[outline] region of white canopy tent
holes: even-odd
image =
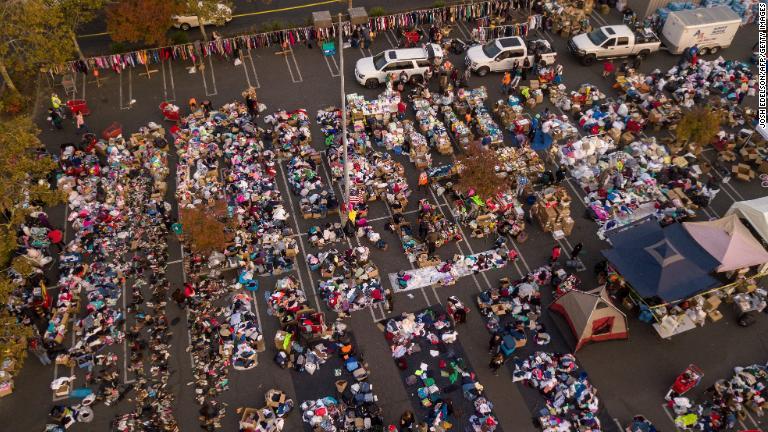
[[[719,261],[721,265],[717,268],[717,272],[726,272],[768,263],[768,252],[742,223],[737,214],[732,213],[722,218],[703,222],[684,222],[683,226],[694,239],[711,255]]]
[[[768,242],[768,196],[756,199],[744,201],[735,202],[725,215],[736,214],[741,218],[746,219],[757,233],[762,237],[763,241]]]

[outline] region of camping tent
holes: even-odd
[[[721,264],[695,241],[680,224],[672,224],[662,229],[655,220],[646,220],[641,223],[612,231],[608,236],[614,248],[601,251],[611,264],[642,298],[658,297],[665,302],[672,302],[688,298],[700,292],[717,286],[719,282],[709,275]]]
[[[682,223],[685,229],[707,252],[719,261],[721,265],[717,268],[717,272],[726,272],[752,266],[768,263],[768,253],[762,245],[756,240],[752,234],[742,223],[737,215],[733,213],[720,219],[703,222],[688,222]]]
[[[764,241],[768,242],[768,196],[756,199],[745,201],[735,202],[725,215],[735,214],[742,218],[746,219],[752,226],[757,233],[761,236]]]
[[[585,343],[628,338],[628,328],[626,316],[617,308],[612,303],[604,287],[601,287],[589,292],[574,290],[569,291],[555,300],[549,308],[559,313],[565,318],[577,340],[575,351],[579,350]]]

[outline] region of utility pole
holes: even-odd
[[[342,126],[342,134],[343,156],[344,169],[343,173],[344,177],[344,210],[342,213],[343,222],[348,223],[348,213],[350,209],[350,184],[349,175],[348,152],[347,129],[347,110],[346,105],[345,82],[344,57],[344,47],[342,35],[343,31],[342,13],[339,13],[339,42],[340,64],[341,98]]]

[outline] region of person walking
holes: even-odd
[[[574,247],[571,253],[571,258],[572,260],[576,260],[581,252],[583,248],[583,243],[579,242]]]
[[[82,111],[78,111],[75,115],[75,122],[77,130],[76,129],[76,134],[80,134],[84,132],[87,132],[88,129],[86,124],[84,118]]]
[[[561,254],[561,246],[556,244],[552,249],[552,251],[550,259],[550,263],[552,264],[556,263],[559,259]]]
[[[500,347],[503,340],[500,334],[498,333],[493,333],[489,342],[489,353],[494,354],[498,353]]]
[[[63,117],[63,115],[61,111],[62,109],[62,102],[58,95],[56,93],[52,93],[51,98],[51,108],[57,112]]]
[[[502,79],[501,88],[502,94],[507,95],[508,95],[511,87],[512,82],[512,78],[510,72],[506,71],[503,76]]]
[[[522,78],[522,70],[521,66],[517,63],[513,66],[513,73],[512,71],[513,78],[511,84],[511,88],[515,90],[518,86]]]
[[[51,360],[46,349],[45,348],[42,343],[41,338],[37,337],[29,341],[29,350],[38,358],[42,365],[51,365]]]
[[[489,366],[495,376],[498,376],[498,372],[500,368],[504,363],[504,358],[503,354],[499,352],[493,356],[490,362]]]
[[[418,182],[417,186],[420,191],[428,186],[428,176],[426,172],[427,171],[422,171],[419,175]]]
[[[58,111],[52,108],[48,108],[48,119],[54,127],[55,129],[60,130],[63,128],[62,122],[62,118]]]
[[[612,61],[608,60],[604,62],[603,66],[603,70],[602,77],[605,78],[609,77],[614,71],[614,65]]]

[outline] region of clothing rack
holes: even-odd
[[[285,44],[292,46],[302,43],[338,38],[338,27],[318,28],[308,26],[262,33],[242,35],[208,41],[196,41],[192,43],[139,50],[125,53],[90,57],[84,60],[76,60],[51,66],[51,73],[58,74],[73,72],[87,73],[93,70],[111,69],[118,73],[127,68],[161,63],[170,60],[188,60],[195,63],[198,59],[215,55],[230,58],[237,58],[242,50],[278,46]],[[373,31],[382,31],[392,29],[407,29],[421,25],[441,25],[453,23],[458,21],[473,22],[481,28],[490,24],[489,16],[506,14],[516,6],[522,6],[524,2],[512,2],[508,0],[486,0],[486,1],[457,4],[443,7],[417,10],[379,17],[371,17],[368,24]],[[512,34],[525,36],[532,29],[531,22],[540,23],[540,20],[505,26],[505,30],[511,28]],[[345,21],[342,27],[345,36],[351,34],[352,26],[349,21]]]

